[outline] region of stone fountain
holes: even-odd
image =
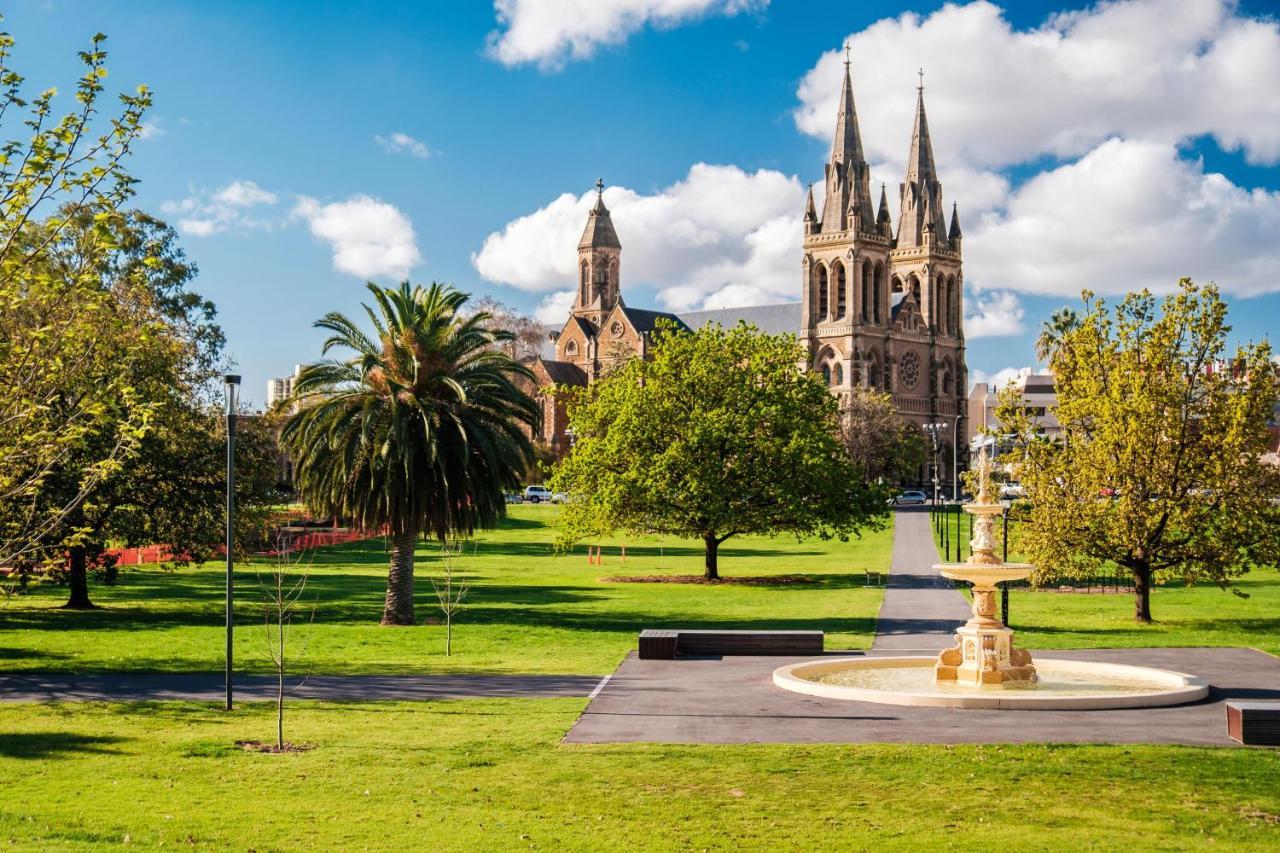
[[[1029,653],[1014,646],[1013,632],[996,617],[996,584],[1030,576],[1033,565],[1003,563],[995,554],[994,518],[1004,510],[991,496],[991,460],[984,451],[976,460],[977,494],[974,502],[963,507],[974,518],[972,555],[967,562],[935,565],[943,577],[973,583],[972,617],[956,630],[954,645],[933,656],[881,656],[875,653],[853,657],[833,656],[783,665],[773,672],[773,684],[786,690],[819,697],[897,705],[1014,710],[1044,710],[1152,707],[1196,701],[1208,695],[1209,683],[1195,675],[1147,667],[1080,660],[1042,658],[1034,664]]]
[[[940,652],[934,669],[936,681],[950,681],[990,687],[1032,687],[1039,680],[1029,652],[1014,647],[1013,632],[996,617],[996,583],[1027,578],[1034,567],[1029,563],[1006,564],[995,553],[994,517],[1003,514],[1003,506],[991,499],[991,460],[984,447],[975,466],[978,488],[975,502],[963,505],[964,511],[974,517],[970,559],[964,563],[944,563],[933,566],[943,577],[972,583],[972,618],[957,629],[955,645]]]

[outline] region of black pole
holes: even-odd
[[[227,437],[226,460],[226,593],[225,612],[226,634],[225,667],[225,710],[231,710],[233,706],[233,685],[232,680],[233,658],[233,596],[234,592],[233,569],[234,523],[234,467],[236,412],[235,388],[240,378],[227,376]]]

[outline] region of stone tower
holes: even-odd
[[[804,218],[803,295],[800,340],[808,352],[810,369],[820,374],[836,394],[846,395],[859,385],[891,392],[897,412],[920,424],[942,421],[949,427],[939,438],[946,462],[943,482],[951,481],[952,434],[964,435],[965,393],[967,371],[964,359],[961,234],[957,211],[954,206],[949,229],[920,86],[905,179],[900,186],[900,217],[895,235],[884,186],[873,216],[869,186],[869,170],[862,147],[847,58],[832,150],[825,168],[824,197],[820,217],[810,187]]]
[[[578,289],[572,312],[575,316],[588,320],[598,327],[613,308],[621,303],[620,284],[620,262],[621,246],[609,212],[603,202],[603,179],[597,179],[597,202],[589,212],[588,220],[578,246]]]

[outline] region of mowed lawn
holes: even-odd
[[[0,706],[0,777],[9,781],[8,795],[0,801],[0,840],[24,849],[77,849],[121,844],[239,849],[626,850],[885,850],[1278,849],[1280,842],[1280,757],[1275,751],[1168,747],[824,745],[701,746],[665,745],[570,746],[558,743],[583,705],[581,700],[485,700],[404,704],[297,703],[287,716],[288,736],[314,746],[309,752],[279,755],[243,752],[234,741],[271,737],[272,710],[263,704],[229,712],[190,704]]]
[[[1244,646],[1280,655],[1280,571],[1270,568],[1258,568],[1233,581],[1238,594],[1209,583],[1189,587],[1179,579],[1160,580],[1152,587],[1151,610],[1156,623],[1142,626],[1134,622],[1134,599],[1131,592],[1105,593],[1065,592],[1017,588],[1010,591],[1009,623],[1017,633],[1019,643],[1029,649],[1134,647]],[[1021,559],[1017,546],[1017,523],[1010,524],[1010,561]],[[967,516],[961,530],[966,560],[969,555],[969,530]],[[951,516],[952,555],[954,559],[955,516]],[[941,541],[935,530],[935,542]]]
[[[315,609],[311,623],[296,630],[307,646],[294,671],[319,673],[482,672],[597,674],[610,673],[646,626],[825,629],[828,649],[868,647],[883,591],[866,585],[866,570],[888,572],[892,545],[891,526],[845,542],[791,537],[734,537],[720,551],[720,572],[729,578],[803,574],[810,582],[759,586],[610,583],[599,579],[616,575],[702,574],[701,543],[658,537],[603,540],[603,565],[589,565],[585,545],[563,555],[551,551],[557,507],[517,505],[500,529],[478,535],[457,564],[472,585],[454,627],[454,656],[444,656],[444,633],[429,577],[441,571],[438,547],[424,543],[418,551],[416,602],[419,625],[411,628],[379,627],[388,561],[383,539],[319,550],[311,555],[306,601]],[[61,611],[66,589],[45,586],[0,606],[0,665],[10,670],[76,671],[216,671],[223,666],[223,566],[210,564],[169,571],[153,568],[126,568],[114,586],[91,583],[91,595],[101,609],[88,612]],[[240,671],[268,670],[259,569],[271,569],[268,560],[238,570],[235,653]]]

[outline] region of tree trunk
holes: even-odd
[[[705,563],[704,578],[708,580],[715,580],[719,579],[717,558],[718,558],[718,551],[719,541],[713,534],[708,534],[703,536],[705,547]]]
[[[1152,621],[1150,606],[1150,592],[1152,573],[1150,566],[1144,562],[1131,566],[1134,583],[1135,609],[1135,622],[1149,625]]]
[[[87,558],[84,546],[75,546],[69,549],[69,585],[70,589],[69,598],[63,608],[82,610],[96,607],[89,599],[87,580]]]
[[[393,534],[391,538],[391,550],[387,588],[382,625],[414,625],[413,581],[414,565],[414,555],[418,534],[417,529]]]

